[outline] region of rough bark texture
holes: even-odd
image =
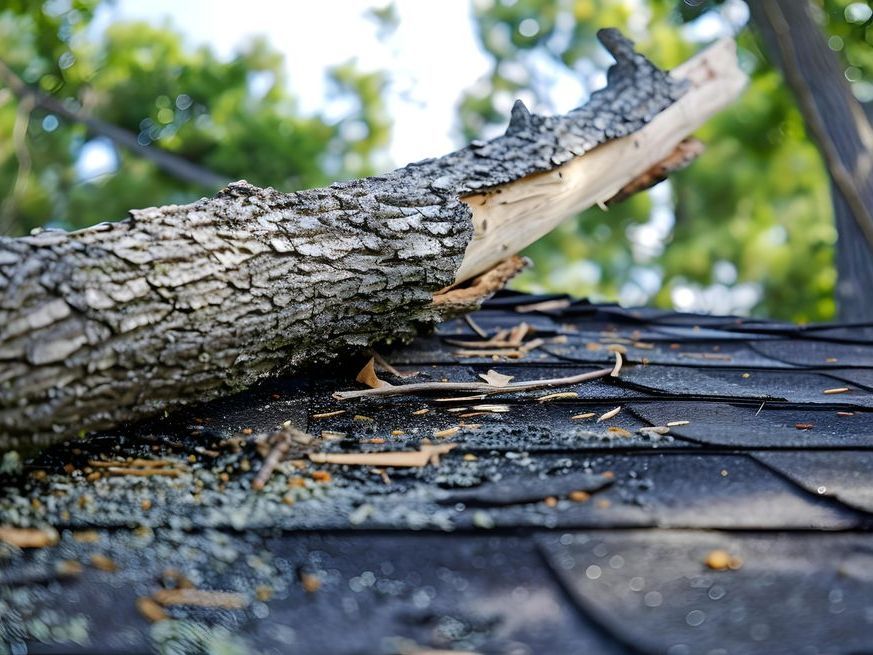
[[[381,340],[408,337],[422,324],[432,324],[460,306],[455,302],[434,303],[434,293],[453,284],[472,231],[471,213],[462,196],[552,168],[603,143],[638,130],[682,94],[684,86],[634,52],[630,42],[609,29],[600,38],[618,61],[608,74],[608,85],[584,106],[558,118],[534,116],[517,103],[506,134],[489,142],[476,142],[443,158],[422,161],[385,175],[289,194],[235,182],[213,198],[186,205],[132,211],[128,219],[71,233],[48,231],[19,239],[0,239],[0,448],[42,442],[160,412],[181,403],[203,400],[240,389],[270,373],[326,360]],[[471,310],[477,303],[464,300],[460,305]]]
[[[795,95],[809,130],[820,149],[832,179],[832,193],[837,231],[836,260],[838,279],[836,294],[839,316],[844,321],[873,321],[873,305],[870,294],[873,287],[873,129],[845,78],[839,56],[828,47],[822,28],[813,17],[809,0],[759,0],[750,4],[753,19],[771,54],[782,68],[786,81]]]

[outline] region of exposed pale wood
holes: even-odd
[[[456,281],[465,280],[491,268],[499,261],[520,251],[580,211],[597,204],[603,205],[629,183],[671,156],[679,144],[713,115],[733,102],[745,87],[748,78],[738,67],[735,41],[725,38],[687,61],[670,74],[677,79],[690,81],[691,87],[681,98],[658,114],[642,129],[627,136],[608,142],[549,171],[534,174],[484,192],[463,197],[473,213],[474,235],[465,253],[463,262],[456,275]]]

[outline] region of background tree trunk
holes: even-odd
[[[836,295],[839,318],[845,321],[873,321],[873,129],[844,75],[844,67],[837,54],[828,47],[826,37],[813,15],[814,8],[808,0],[753,0],[749,4],[754,25],[761,35],[770,54],[782,69],[786,81],[796,97],[810,133],[819,146],[832,180],[832,194],[837,232],[836,261],[838,276]]]

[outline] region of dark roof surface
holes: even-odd
[[[420,372],[412,381],[472,381],[491,368],[521,380],[561,377],[612,365],[615,350],[625,353],[621,375],[563,389],[534,391],[463,402],[440,402],[447,394],[335,401],[331,393],[355,388],[361,360],[271,382],[243,395],[43,452],[15,473],[15,460],[7,456],[0,500],[0,525],[55,526],[58,544],[24,551],[0,543],[0,645],[0,652],[67,653],[207,652],[220,643],[230,653],[511,653],[826,654],[873,653],[873,326],[805,326],[572,302],[552,310],[519,313],[517,307],[549,299],[506,293],[473,317],[490,334],[526,321],[545,342],[519,359],[462,358],[446,339],[478,339],[464,319],[443,324],[436,334],[382,353],[396,368]],[[428,441],[457,444],[438,464],[406,469],[314,464],[302,453],[279,468],[261,493],[249,489],[262,459],[246,438],[287,421],[313,435],[324,434],[323,454],[415,450]],[[150,624],[141,605],[158,590],[184,585],[239,594],[219,608],[168,605],[169,619]],[[107,465],[128,458],[163,459],[171,475],[112,475]],[[579,393],[540,403],[537,398],[557,390]],[[595,419],[618,406],[620,413],[600,423]],[[499,411],[474,409],[482,403],[506,406]]]

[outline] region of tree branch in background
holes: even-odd
[[[168,174],[182,181],[199,185],[207,189],[217,190],[228,184],[230,179],[157,147],[141,145],[136,134],[115,125],[70,109],[57,99],[27,85],[6,63],[0,60],[0,80],[12,90],[22,103],[29,102],[34,106],[57,115],[62,118],[85,125],[91,133],[108,138],[118,145],[151,162]]]
[[[16,112],[16,116],[12,134],[13,145],[18,164],[15,180],[11,189],[7,196],[0,205],[0,234],[8,233],[14,221],[16,201],[22,197],[26,189],[32,165],[32,161],[27,142],[27,132],[35,102],[31,95],[20,99]]]
[[[839,317],[847,321],[873,321],[873,303],[869,300],[873,285],[873,128],[845,78],[839,56],[829,48],[821,26],[814,19],[809,0],[758,0],[749,3],[754,24],[760,33],[770,54],[782,69],[785,79],[795,96],[809,131],[819,148],[832,179],[832,191],[837,231],[836,262],[838,281],[836,293]]]

